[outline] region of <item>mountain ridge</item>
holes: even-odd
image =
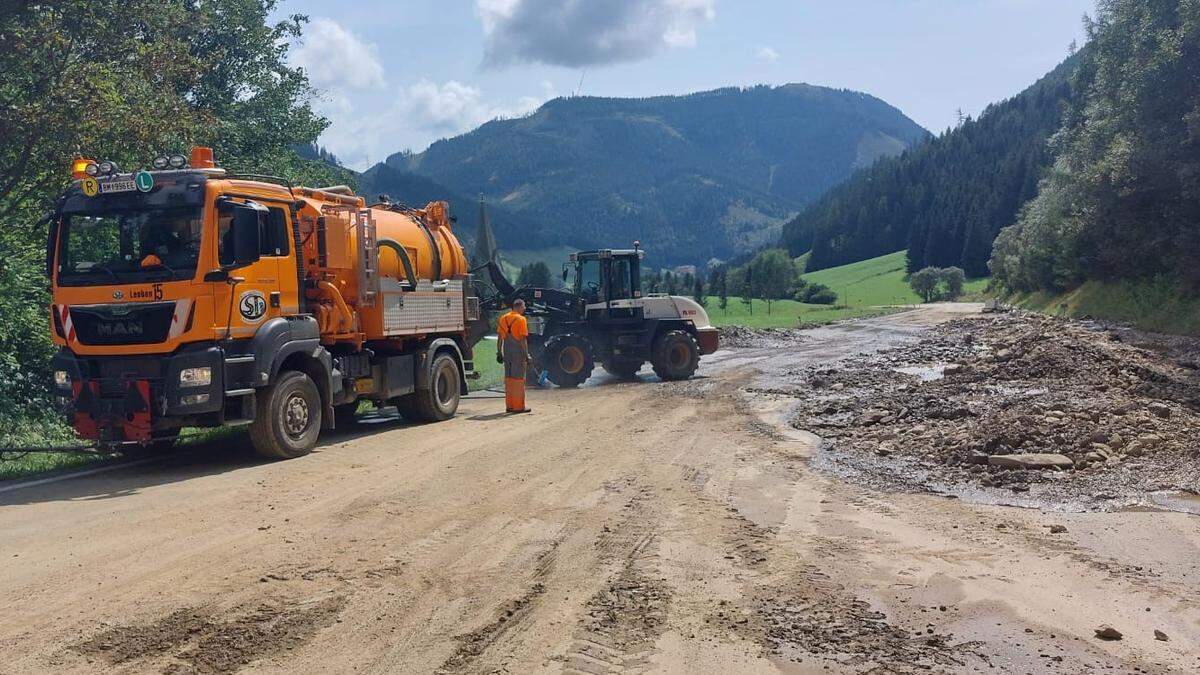
[[[641,98],[577,97],[553,99],[526,117],[490,121],[463,135],[435,142],[422,153],[395,153],[366,173],[382,175],[381,166],[424,177],[460,194],[478,194],[525,223],[508,227],[502,217],[492,216],[502,247],[526,248],[567,244],[578,246],[619,246],[640,238],[658,264],[703,263],[711,258],[730,259],[778,241],[784,222],[856,169],[927,139],[930,134],[891,105],[869,94],[803,84],[777,86],[731,87],[690,94]],[[374,189],[372,177],[363,182]]]

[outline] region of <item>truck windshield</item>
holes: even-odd
[[[95,285],[151,281],[194,279],[199,255],[202,230],[202,209],[194,206],[180,207],[145,208],[64,214],[59,241],[58,283],[66,285]]]

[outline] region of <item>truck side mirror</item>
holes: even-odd
[[[260,258],[262,228],[270,212],[263,206],[250,200],[242,204],[236,204],[232,206],[233,214],[231,225],[231,233],[233,246],[234,262],[235,267],[241,267],[256,263]]]

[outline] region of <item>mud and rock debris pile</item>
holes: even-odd
[[[787,392],[801,400],[792,424],[819,433],[835,451],[907,462],[912,479],[925,485],[965,483],[1023,492],[1039,485],[1057,497],[1128,497],[1160,490],[1194,491],[1200,487],[1200,374],[1145,348],[1131,346],[1086,324],[1021,312],[988,318],[953,321],[934,329],[915,345],[847,359],[831,367],[816,367],[798,374],[800,381]]]
[[[723,348],[776,348],[790,346],[801,343],[806,340],[802,332],[785,328],[752,328],[740,326],[725,326],[719,328],[720,343]]]

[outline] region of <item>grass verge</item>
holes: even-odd
[[[1153,332],[1195,336],[1200,334],[1200,296],[1187,292],[1168,278],[1141,281],[1113,282],[1089,282],[1074,290],[1063,294],[1036,293],[1012,296],[1009,301],[1022,308],[1049,314],[1081,318],[1093,318],[1128,323],[1139,329]]]

